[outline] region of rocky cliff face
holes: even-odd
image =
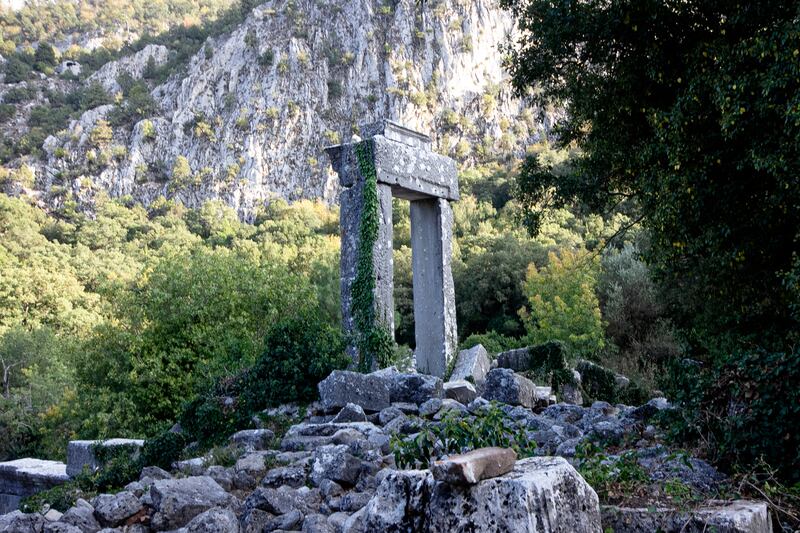
[[[549,130],[552,116],[512,98],[498,48],[513,27],[511,18],[491,0],[402,0],[384,3],[372,0],[274,0],[256,8],[233,33],[210,39],[184,70],[151,91],[158,107],[156,115],[125,128],[116,128],[104,158],[89,135],[112,106],[90,110],[63,132],[45,141],[46,160],[37,173],[37,188],[71,190],[78,200],[88,200],[99,187],[116,196],[129,195],[147,205],[162,194],[194,207],[208,199],[221,199],[238,210],[242,218],[251,218],[262,202],[278,197],[289,200],[308,198],[336,199],[337,184],[322,148],[358,134],[358,125],[386,117],[433,135],[438,150],[464,161],[498,152],[519,153]],[[167,60],[170,50],[152,45],[133,56],[105,66],[91,77],[112,92],[118,89],[117,78],[122,72],[141,78],[149,61],[157,65]]]

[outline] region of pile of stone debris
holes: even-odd
[[[294,416],[303,420],[289,428],[277,449],[268,449],[275,436],[268,428],[243,430],[230,438],[243,452],[233,467],[209,466],[205,457],[176,462],[172,472],[149,466],[121,492],[96,496],[91,502],[82,500],[63,514],[54,510],[26,514],[16,511],[0,517],[0,531],[66,533],[179,531],[188,533],[215,532],[299,531],[313,533],[420,531],[443,532],[577,532],[712,531],[734,533],[767,533],[772,531],[767,505],[751,501],[711,502],[684,509],[601,506],[596,493],[574,468],[576,448],[585,440],[632,441],[640,463],[652,480],[677,479],[705,494],[725,478],[700,458],[677,458],[657,442],[657,431],[647,420],[671,405],[661,397],[637,407],[596,402],[588,407],[556,402],[551,391],[506,368],[492,368],[484,350],[462,351],[450,382],[431,376],[385,369],[367,375],[337,370],[319,384],[320,400],[301,414],[298,406],[282,406],[264,414]],[[470,417],[486,408],[493,399],[504,413],[521,425],[538,445],[535,456],[518,460],[513,449],[489,447],[442,459],[425,470],[398,470],[389,445],[392,435],[413,435],[424,424],[441,420],[444,415]]]

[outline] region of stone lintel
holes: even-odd
[[[429,198],[441,198],[454,201],[459,199],[456,162],[450,158],[431,151],[428,137],[398,126],[394,126],[380,134],[370,136],[374,144],[374,163],[378,182],[390,185],[394,196],[410,200],[417,200]],[[358,143],[346,143],[325,148],[342,187],[351,187],[361,178],[354,146]]]

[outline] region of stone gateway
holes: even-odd
[[[392,240],[392,196],[410,200],[414,308],[416,349],[414,353],[418,372],[439,376],[444,376],[449,361],[456,355],[457,333],[453,281],[451,267],[453,217],[450,202],[459,200],[456,162],[433,151],[430,137],[386,120],[360,128],[365,139],[326,148],[342,188],[340,195],[341,246],[341,278],[343,325],[350,338],[368,335],[366,321],[360,318],[358,306],[364,304],[353,295],[359,291],[359,276],[367,272],[372,290],[371,312],[375,322],[393,338],[394,324]],[[372,235],[371,264],[361,272],[359,259],[364,257],[362,247],[370,247],[364,235]],[[377,232],[365,233],[364,219],[375,215],[377,209]],[[348,351],[356,362],[367,354],[361,354],[358,344],[352,341]],[[376,187],[374,200],[370,187]],[[373,369],[377,362],[370,361]]]

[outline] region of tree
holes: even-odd
[[[525,290],[529,300],[530,310],[522,311],[523,319],[527,327],[531,344],[541,344],[555,339],[564,342],[574,356],[591,357],[605,346],[603,327],[599,304],[595,291],[599,260],[595,256],[590,256],[585,253],[563,250],[560,257],[554,253],[549,254],[549,264],[539,271],[534,264],[530,265],[525,285]]]
[[[576,201],[600,213],[623,203],[636,205],[640,221],[650,230],[653,241],[648,260],[667,295],[673,314],[686,331],[691,330],[698,357],[705,351],[724,354],[732,345],[753,342],[779,350],[797,341],[800,327],[790,312],[792,301],[782,282],[800,248],[800,188],[796,179],[800,172],[800,83],[798,3],[773,0],[754,3],[691,0],[687,2],[583,2],[536,0],[504,0],[502,5],[513,10],[521,31],[515,47],[508,47],[508,64],[517,93],[530,94],[540,103],[555,103],[567,107],[557,130],[560,144],[582,149],[565,175],[556,177],[548,166],[529,158],[519,176],[520,199],[526,205],[530,229],[537,231],[544,208]]]
[[[31,67],[25,62],[14,56],[10,56],[7,61],[4,68],[5,76],[5,83],[18,83],[26,80],[29,78],[31,71]]]
[[[43,71],[50,67],[54,67],[57,63],[57,59],[54,47],[46,42],[40,42],[34,55],[34,63],[37,69]]]

